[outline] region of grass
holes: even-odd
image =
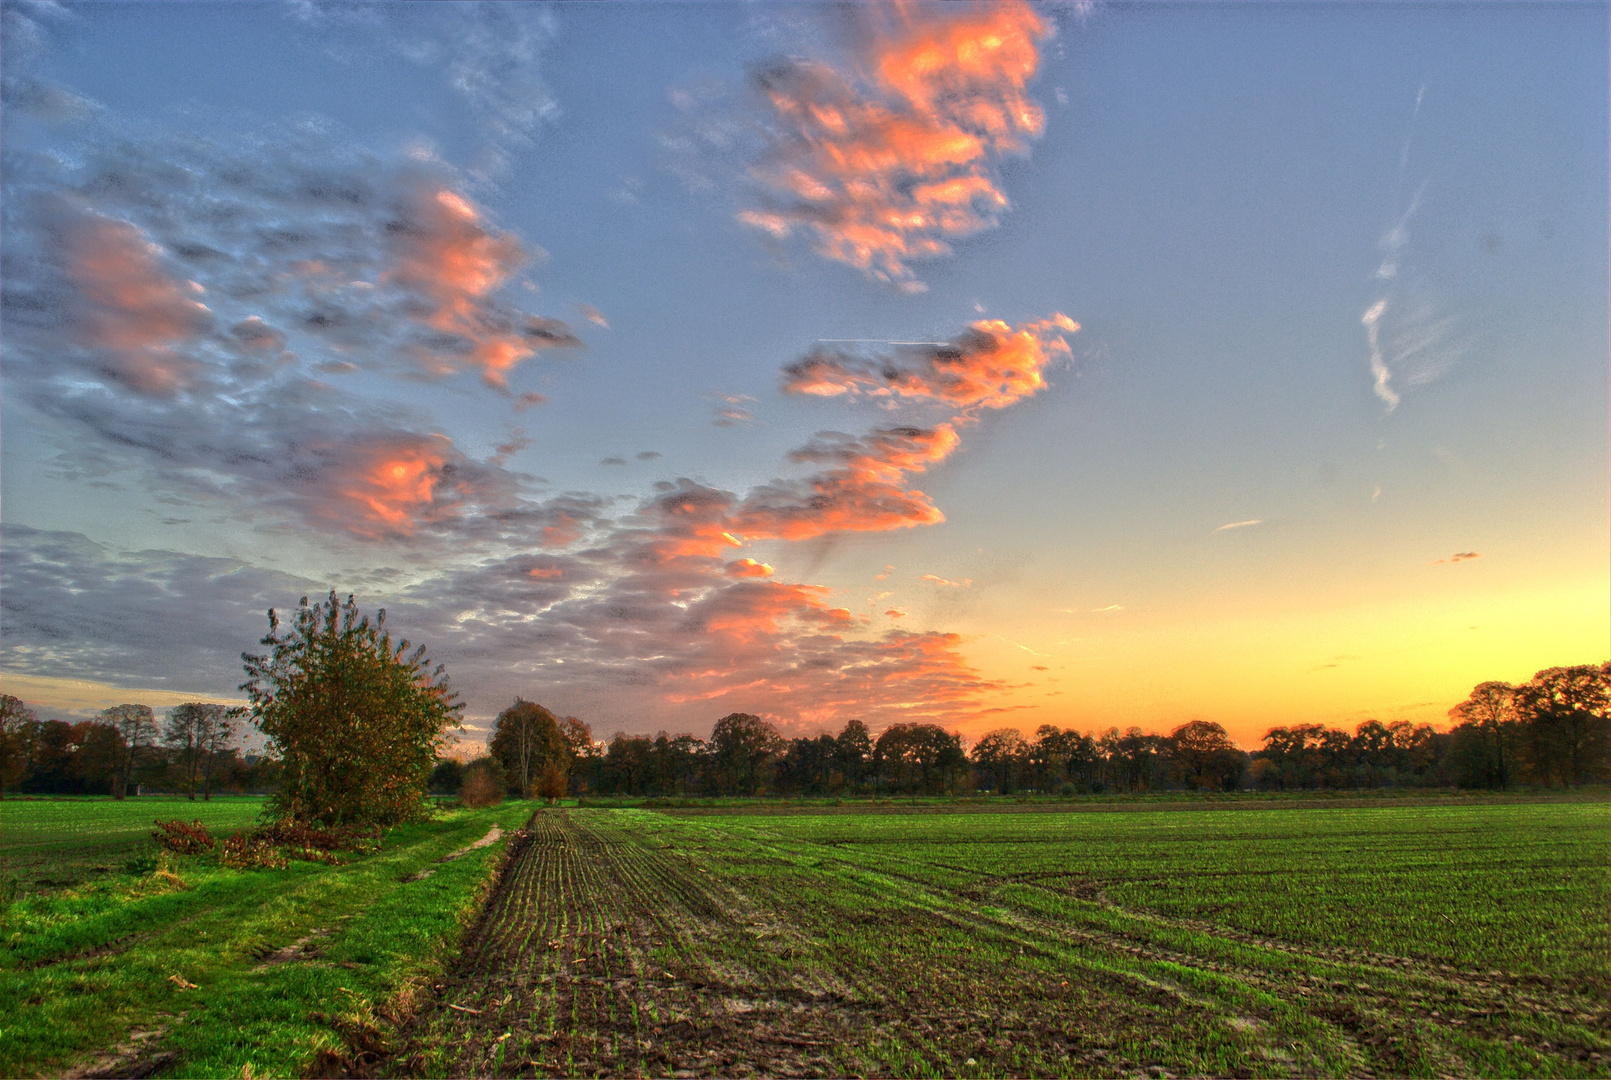
[[[158,849],[150,838],[154,819],[200,820],[216,836],[229,835],[255,824],[266,800],[257,796],[216,796],[209,801],[147,795],[119,802],[103,797],[35,799],[7,798],[0,805],[0,901],[80,884],[96,876],[125,868],[129,863],[153,865]]]
[[[1278,809],[1249,813],[1141,809],[1131,813],[669,814],[640,810],[546,809],[446,985],[440,1005],[421,1014],[390,1071],[425,1075],[730,1075],[742,1073],[905,1075],[1606,1075],[1611,1072],[1607,915],[1611,889],[1611,805],[1604,802]]]
[[[235,871],[203,858],[166,857],[149,873],[110,873],[75,887],[13,901],[0,915],[0,1076],[49,1075],[88,1065],[123,1073],[214,1076],[296,1075],[361,1054],[382,1024],[406,1017],[413,995],[448,963],[490,880],[502,843],[438,864],[437,860],[474,842],[495,823],[513,830],[531,813],[528,807],[512,804],[485,810],[444,812],[432,821],[391,830],[379,851],[333,866],[295,861],[282,870]]]

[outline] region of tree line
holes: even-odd
[[[1557,787],[1611,781],[1611,663],[1546,669],[1524,684],[1484,682],[1450,712],[1452,727],[1443,732],[1426,723],[1363,721],[1352,732],[1312,723],[1271,728],[1252,752],[1237,746],[1221,725],[1198,719],[1164,734],[1113,728],[1093,735],[1045,724],[1028,737],[1015,728],[994,729],[967,747],[960,735],[932,724],[895,724],[875,736],[861,721],[849,721],[839,733],[787,740],[760,717],[737,712],[718,720],[708,740],[688,734],[618,735],[595,744],[588,725],[521,699],[497,717],[486,757],[468,764],[444,760],[431,776],[436,791],[455,791],[467,776],[488,776],[491,787],[510,794],[556,798],[566,794],[654,796],[850,796],[1123,792],[1342,789],[1409,787],[1507,788],[1522,785]]]
[[[186,703],[172,708],[160,722],[149,706],[125,703],[105,709],[94,719],[71,721],[56,719],[42,720],[17,697],[0,694],[0,799],[9,794],[101,794],[120,799],[143,788],[209,799],[213,793],[273,790],[279,783],[279,763],[269,756],[243,754],[238,738],[243,710],[214,703]]]

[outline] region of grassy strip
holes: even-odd
[[[522,825],[530,808],[513,803],[486,810],[445,812],[433,821],[392,830],[379,851],[333,866],[297,862],[282,870],[234,871],[204,859],[168,859],[152,873],[112,875],[59,895],[18,900],[0,912],[0,1076],[49,1075],[79,1068],[195,1076],[303,1074],[321,1063],[333,1067],[364,1051],[385,1016],[406,1012],[415,993],[441,970],[482,900],[503,845],[495,844],[442,864],[435,861],[477,840],[496,822],[507,832]],[[404,880],[429,868],[429,877]]]

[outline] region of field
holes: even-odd
[[[5,803],[2,853],[40,867],[68,864],[99,843],[111,869],[73,885],[25,894],[0,910],[0,1075],[479,1075],[654,1076],[805,1075],[997,1076],[1066,1075],[1611,1075],[1607,908],[1611,903],[1611,801],[1276,806],[1230,799],[1201,804],[1106,801],[1067,806],[731,807],[676,809],[537,808],[530,802],[451,812],[391,832],[378,852],[266,871],[231,871],[206,858],[165,857],[153,867],[138,853],[154,801]],[[256,806],[234,803],[235,824],[247,824]]]
[[[203,857],[138,858],[74,886],[22,896],[0,908],[0,1076],[108,1075],[291,1076],[350,1068],[382,1030],[407,1017],[413,993],[438,975],[454,957],[466,927],[478,911],[507,841],[472,847],[498,825],[506,837],[530,816],[530,808],[513,804],[487,810],[442,812],[432,821],[391,830],[379,851],[343,857],[339,866],[300,861],[275,870],[231,870]],[[98,818],[120,840],[106,839],[107,851],[140,850],[136,837],[149,832],[155,799],[3,803],[5,857],[20,846],[37,865],[52,865],[51,845],[27,831]],[[75,834],[75,824],[56,833],[68,849],[98,841]],[[236,804],[237,825],[255,818],[257,805]]]
[[[408,1027],[383,1072],[435,1075],[1607,1075],[1611,1070],[1607,919],[1611,890],[1611,805],[1584,803],[1101,813],[678,815],[641,810],[542,810],[516,844],[509,871],[429,1007]]]
[[[157,848],[151,840],[153,818],[199,820],[216,836],[228,835],[255,823],[266,800],[251,796],[218,796],[209,801],[172,797],[145,796],[118,802],[103,798],[53,799],[8,799],[0,803],[0,900],[32,892],[45,892],[81,883],[89,878],[154,858]]]

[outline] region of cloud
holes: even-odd
[[[617,456],[612,456],[601,459],[600,464],[604,466],[625,466],[627,463],[624,458]]]
[[[507,178],[515,154],[531,147],[542,128],[558,119],[560,108],[542,78],[543,55],[556,37],[559,25],[552,10],[544,6],[491,3],[465,3],[381,9],[351,3],[317,3],[300,0],[287,6],[294,24],[308,29],[310,41],[332,58],[344,64],[369,64],[399,59],[433,75],[468,111],[481,144],[475,172],[486,181]]]
[[[972,583],[971,579],[963,579],[959,581],[950,580],[931,574],[925,574],[920,576],[918,580],[930,583],[939,587],[956,588],[966,588],[971,587]]]
[[[1439,565],[1456,563],[1481,558],[1481,553],[1472,551],[1458,552],[1446,558],[1439,559],[1434,561],[1433,565]]]
[[[504,295],[513,274],[539,252],[497,227],[463,194],[454,173],[435,162],[383,157],[340,147],[328,132],[307,126],[261,131],[228,143],[156,131],[134,140],[108,123],[85,125],[57,158],[8,153],[6,164],[16,212],[6,216],[7,321],[24,329],[30,344],[57,354],[64,344],[99,351],[131,373],[160,366],[205,366],[231,355],[238,363],[346,363],[421,379],[471,371],[501,390],[515,366],[541,351],[583,344],[564,322],[524,311]],[[209,309],[231,334],[206,333]],[[156,386],[181,379],[158,371]]]
[[[949,242],[994,226],[1009,204],[995,173],[995,163],[1005,154],[1022,153],[1043,130],[1042,110],[1026,93],[1039,64],[1038,41],[1050,34],[1050,27],[1027,2],[1009,1],[963,8],[900,6],[861,10],[866,17],[856,55],[840,66],[812,59],[779,58],[751,72],[762,105],[768,148],[749,168],[757,198],[737,219],[780,242],[800,232],[817,253],[909,291],[922,290],[910,261],[949,253]]]
[[[590,322],[604,329],[610,329],[610,325],[607,319],[599,309],[589,304],[583,303],[578,303],[574,306],[582,316]]]
[[[1411,387],[1429,384],[1451,369],[1465,353],[1468,344],[1456,337],[1457,320],[1439,312],[1423,279],[1405,272],[1410,236],[1410,225],[1418,210],[1427,185],[1424,180],[1397,221],[1384,231],[1378,242],[1383,256],[1372,277],[1381,284],[1377,297],[1360,316],[1366,335],[1373,392],[1391,413],[1402,400],[1394,380]],[[1409,166],[1414,129],[1427,89],[1423,85],[1418,91],[1400,157],[1398,181],[1403,182]]]
[[[1070,352],[1061,334],[1076,332],[1080,325],[1061,314],[1015,328],[1000,320],[979,320],[952,342],[944,345],[907,345],[883,355],[819,348],[783,369],[783,388],[787,393],[833,396],[844,394],[898,397],[939,402],[960,410],[983,408],[1000,409],[1032,395],[1045,387],[1043,372],[1049,362]]]
[[[487,229],[476,207],[453,191],[409,178],[401,182],[394,215],[387,225],[390,260],[380,280],[397,284],[410,294],[406,312],[437,334],[419,335],[405,347],[430,375],[448,375],[467,367],[477,369],[489,385],[503,389],[510,369],[543,348],[577,348],[583,344],[564,322],[528,315],[492,300],[492,296],[530,256],[513,234]]]
[[[1263,519],[1248,519],[1224,524],[1214,529],[1213,532],[1219,532],[1245,528],[1258,525],[1263,523]]]
[[[644,461],[655,460],[663,455],[658,451],[649,450],[640,452],[635,455],[637,460]]]
[[[907,612],[897,608],[892,607],[884,612],[887,617],[894,618],[901,618],[906,616]]]
[[[231,145],[159,134],[134,142],[92,123],[56,165],[10,153],[5,241],[6,392],[58,426],[72,460],[102,468],[133,465],[167,497],[224,505],[263,528],[306,525],[359,539],[435,543],[454,538],[509,539],[572,529],[526,495],[523,481],[501,467],[518,446],[504,446],[483,463],[466,456],[415,412],[334,389],[323,377],[366,370],[412,378],[472,370],[500,389],[514,366],[539,350],[580,344],[563,324],[526,313],[503,299],[499,290],[530,253],[515,237],[488,224],[441,168],[341,150],[322,132],[294,129]],[[524,393],[516,409],[541,398]]]
[[[748,425],[754,422],[754,415],[748,410],[734,406],[723,406],[717,408],[715,417],[712,421],[712,426],[721,427],[730,427],[740,425]]]
[[[1113,604],[1103,607],[1091,609],[1092,613],[1115,613],[1124,610],[1122,605],[1117,604]]]
[[[64,342],[80,349],[87,365],[139,394],[168,396],[188,381],[197,364],[180,348],[207,331],[212,322],[212,312],[195,298],[203,291],[199,285],[182,283],[161,264],[161,249],[134,225],[98,214],[74,199],[44,197],[34,207],[38,227],[49,237],[48,258],[67,286],[58,293],[64,301],[56,311],[40,313],[56,322]],[[251,348],[266,330],[249,323],[235,327],[237,337]]]
[[[489,715],[517,693],[536,693],[563,710],[614,724],[668,715],[691,727],[735,709],[801,722],[929,720],[951,724],[980,712],[983,696],[1001,688],[966,662],[961,637],[944,633],[873,632],[819,584],[781,580],[772,566],[741,552],[750,541],[807,539],[835,532],[897,528],[939,519],[939,510],[909,480],[954,452],[968,418],[956,404],[951,419],[936,424],[875,427],[861,435],[820,432],[788,457],[810,472],[734,494],[687,478],[659,482],[639,504],[619,513],[603,498],[572,494],[535,501],[501,465],[471,460],[443,436],[410,429],[388,413],[352,413],[353,400],[313,381],[281,374],[257,385],[231,381],[231,394],[197,397],[189,389],[158,403],[107,387],[53,399],[58,410],[119,446],[138,446],[147,461],[171,463],[175,486],[251,512],[271,510],[355,537],[455,553],[454,565],[422,559],[411,576],[371,582],[398,632],[427,643],[471,695],[472,715]],[[72,537],[13,543],[8,533],[2,589],[9,611],[58,607],[56,622],[35,618],[7,622],[7,655],[15,667],[40,675],[111,678],[122,666],[210,688],[184,660],[159,657],[164,625],[187,616],[184,605],[162,606],[167,588],[190,604],[212,604],[204,588],[169,583],[192,566],[171,553],[117,554]],[[151,596],[140,630],[154,643],[142,652],[51,646],[66,619],[87,642],[120,642],[129,631],[99,627],[99,600],[73,583],[125,581],[145,582],[129,594]],[[246,600],[222,602],[253,635],[264,601],[285,606],[304,585],[267,577]],[[913,403],[978,403],[979,395],[942,395]],[[203,467],[211,460],[229,464],[214,476]]]

